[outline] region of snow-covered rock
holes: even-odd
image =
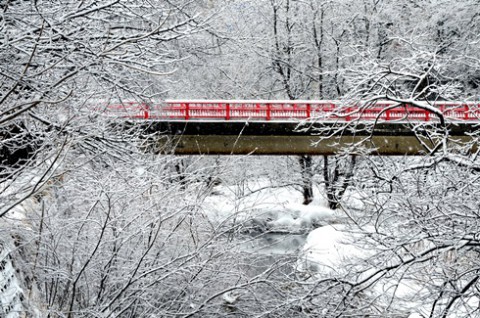
[[[238,193],[234,186],[219,185],[215,189],[215,194],[206,198],[203,204],[203,210],[205,214],[211,221],[224,224],[228,221],[239,223],[244,223],[246,228],[252,230],[297,233],[303,233],[319,226],[336,222],[344,216],[340,211],[335,211],[327,208],[319,193],[316,193],[316,199],[309,205],[300,204],[301,200],[301,193],[292,188],[286,187],[275,188],[265,182],[252,182],[245,186],[250,191],[246,193]]]
[[[5,242],[0,241],[0,317],[11,318],[15,318],[20,317],[25,311],[23,304],[24,296],[24,292],[20,286],[20,283],[10,255],[10,249]]]

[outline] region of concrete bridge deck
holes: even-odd
[[[250,122],[218,121],[168,121],[154,120],[144,124],[146,133],[155,134],[155,143],[160,151],[182,155],[214,155],[237,154],[272,155],[330,155],[343,152],[347,149],[349,153],[367,153],[371,155],[421,155],[426,153],[425,144],[431,147],[443,137],[444,133],[438,124],[398,123],[377,123],[372,130],[372,123],[356,123],[355,125],[343,123],[326,122],[303,127],[296,122],[268,122],[254,121]],[[466,145],[472,142],[471,134],[477,130],[478,123],[468,122],[459,122],[447,124],[449,143],[453,145]],[[438,137],[432,137],[432,132],[438,130]],[[475,145],[469,151],[476,151]]]

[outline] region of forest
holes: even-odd
[[[480,186],[479,131],[470,132],[468,142],[458,143],[450,135],[453,124],[432,106],[436,101],[480,102],[480,0],[113,0],[0,0],[0,317],[399,317],[480,317]],[[366,101],[365,107],[374,107],[378,100],[419,105],[439,117],[439,124],[413,123],[408,126],[425,148],[419,156],[374,156],[362,150],[362,144],[339,148],[335,155],[269,156],[244,155],[218,156],[179,156],[157,149],[152,141],[162,134],[105,114],[107,105],[131,101],[144,102],[169,99],[278,100],[336,100],[345,105]],[[355,131],[357,126],[345,123],[336,132]],[[375,124],[361,128],[374,132]]]

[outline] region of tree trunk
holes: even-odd
[[[330,164],[327,156],[325,154],[324,159],[323,173],[326,193],[327,197],[328,205],[330,209],[338,209],[340,206],[340,202],[346,190],[350,184],[353,176],[354,169],[356,162],[356,156],[352,154],[348,167],[344,168],[348,171],[342,171],[336,159],[335,160],[332,171],[330,171]]]
[[[308,155],[302,155],[299,159],[300,164],[301,168],[302,181],[303,199],[303,204],[306,205],[310,204],[313,200],[313,180],[312,157]]]

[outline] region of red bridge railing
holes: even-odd
[[[430,104],[424,103],[426,107],[419,107],[408,104],[403,104],[387,101],[378,101],[369,105],[361,103],[344,107],[339,101],[279,101],[257,100],[168,100],[156,103],[147,103],[131,101],[115,104],[107,104],[106,113],[112,116],[124,118],[152,120],[210,120],[243,121],[249,120],[268,121],[302,120],[317,119],[328,121],[352,121],[357,120],[372,121],[376,120],[383,121],[438,121],[438,117],[434,112],[439,111],[447,119],[457,121],[478,121],[480,117],[480,103],[464,102],[437,102]]]

